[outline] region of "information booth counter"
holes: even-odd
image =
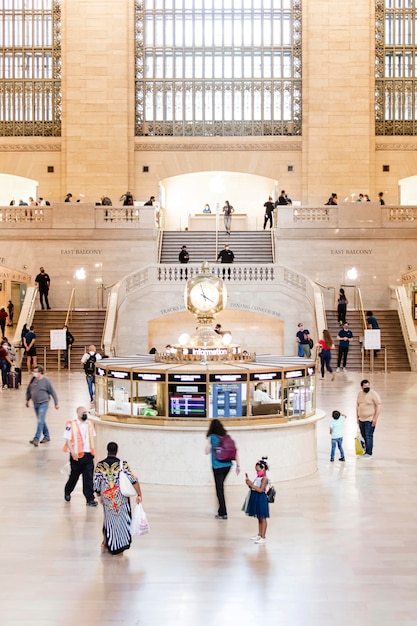
[[[316,410],[315,363],[304,359],[267,356],[258,358],[254,361],[193,363],[159,362],[151,354],[124,358],[104,359],[96,364],[96,425],[99,455],[104,456],[108,441],[117,441],[121,455],[129,460],[142,481],[166,484],[207,484],[212,482],[210,458],[204,456],[205,436],[211,418],[219,418],[237,443],[242,470],[250,472],[258,456],[267,455],[271,463],[271,478],[278,481],[307,475],[317,470],[315,424],[324,415]],[[236,477],[229,482],[243,482]]]

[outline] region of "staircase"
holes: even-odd
[[[100,352],[106,310],[77,310],[73,311],[69,329],[75,340],[71,350],[70,367],[71,371],[82,371],[80,361],[87,347],[93,343]],[[36,310],[33,322],[35,328],[38,365],[44,365],[44,347],[46,347],[46,370],[58,370],[58,350],[49,350],[50,344],[50,329],[62,329],[65,321],[67,310]],[[26,358],[24,357],[22,363],[22,369],[26,370]],[[61,350],[61,367],[63,367],[64,354]]]
[[[380,327],[381,333],[381,347],[386,346],[387,354],[387,367],[388,371],[410,371],[410,367],[399,319],[397,311],[393,310],[373,311]],[[353,334],[353,340],[351,342],[347,359],[347,369],[354,371],[361,371],[361,345],[359,342],[359,338],[363,337],[363,322],[359,311],[353,311],[347,310],[346,319]],[[337,364],[338,345],[337,334],[340,328],[338,324],[336,311],[326,311],[328,328],[333,338],[335,345],[335,349],[332,355],[332,367],[336,368]],[[384,371],[384,351],[382,348],[378,355],[374,360],[374,371]],[[369,371],[370,365],[370,351],[366,351],[364,366],[365,371]]]
[[[186,244],[190,257],[190,262],[202,262],[206,260],[212,263],[216,261],[215,232],[193,231],[165,231],[163,235],[161,253],[161,263],[178,263],[178,256],[182,246]],[[272,241],[270,230],[264,231],[235,231],[229,236],[223,232],[219,233],[218,240],[218,251],[222,250],[225,244],[229,245],[235,256],[234,263],[254,263],[264,264],[273,262]]]

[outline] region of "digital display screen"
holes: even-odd
[[[206,397],[204,394],[186,393],[171,393],[169,396],[169,417],[206,417]]]
[[[281,379],[282,375],[282,372],[269,372],[265,373],[251,373],[250,376],[250,380],[253,381],[268,381],[277,380]]]
[[[160,382],[165,381],[165,374],[157,373],[149,373],[137,372],[133,372],[133,379],[135,380],[139,380],[149,382]]]

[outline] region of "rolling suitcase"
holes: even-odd
[[[20,370],[18,371],[14,370],[7,373],[7,387],[10,389],[17,389],[21,383],[21,377]]]

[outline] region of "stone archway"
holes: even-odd
[[[28,198],[32,197],[37,200],[38,181],[36,180],[4,173],[0,173],[0,206],[8,206],[13,200],[17,206],[20,199],[21,199],[28,203]]]

